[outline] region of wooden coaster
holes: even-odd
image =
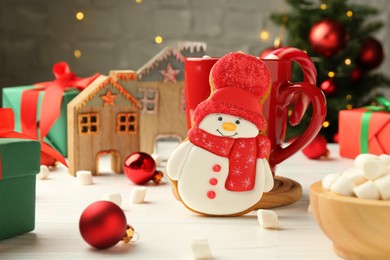
[[[269,192],[264,193],[259,203],[257,204],[256,209],[266,209],[289,205],[297,201],[301,198],[302,194],[302,188],[300,184],[294,180],[279,176],[275,176],[274,181],[274,188]]]
[[[302,189],[301,185],[297,182],[293,180],[283,177],[279,176],[275,176],[274,181],[274,188],[269,192],[264,193],[260,201],[253,209],[268,209],[283,206],[289,205],[297,201],[301,198],[302,194]],[[175,188],[172,188],[172,191],[175,197],[180,200],[180,198]],[[175,186],[177,187],[177,182],[174,182]]]

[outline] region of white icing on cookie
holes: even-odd
[[[266,159],[258,158],[248,159],[248,163],[256,164],[256,172],[254,189],[246,191],[234,191],[226,189],[226,182],[229,171],[229,158],[219,156],[207,150],[195,145],[189,141],[185,141],[175,149],[167,163],[167,174],[170,179],[177,181],[178,192],[183,203],[189,208],[197,212],[209,215],[231,215],[243,212],[255,205],[261,199],[263,192],[268,191],[273,188],[273,178],[271,170]],[[224,114],[210,114],[205,117],[199,125],[199,128],[211,134],[228,138],[255,138],[259,132],[256,126],[252,123],[246,120],[230,115]],[[243,179],[240,183],[232,183],[232,185],[241,185],[247,180]],[[256,147],[246,147],[243,149],[253,149]],[[240,174],[239,168],[234,174]]]

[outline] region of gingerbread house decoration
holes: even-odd
[[[201,42],[179,42],[176,47],[168,46],[166,47],[140,68],[137,72],[138,79],[136,85],[133,84],[129,86],[125,79],[117,81],[122,85],[141,103],[141,114],[140,127],[141,131],[140,138],[140,150],[149,153],[159,153],[158,146],[159,141],[170,140],[174,139],[179,143],[187,137],[187,129],[185,109],[184,76],[184,61],[186,57],[200,57],[205,55],[206,44]],[[114,71],[109,74],[116,78],[115,74],[120,75],[120,72]]]
[[[136,84],[137,74],[131,71],[128,71],[121,74],[119,78],[100,76],[68,104],[68,151],[69,173],[75,175],[78,170],[89,170],[96,176],[99,172],[99,156],[106,153],[111,154],[111,168],[113,172],[118,173],[123,172],[122,166],[125,159],[129,154],[140,150],[140,118],[141,104],[122,86],[116,81],[120,79],[125,80],[129,85]]]

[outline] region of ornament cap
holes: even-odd
[[[122,239],[123,242],[126,243],[130,243],[134,236],[134,234],[136,234],[133,227],[132,226],[127,224],[127,229],[125,234],[123,238]],[[138,241],[138,238],[137,239]]]
[[[161,181],[164,175],[162,171],[156,170],[153,175],[152,178],[152,179],[155,184],[159,184]]]

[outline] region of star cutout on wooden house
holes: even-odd
[[[108,89],[105,95],[101,95],[100,97],[104,102],[104,106],[108,105],[112,105],[113,107],[115,100],[116,96],[117,96],[116,94],[112,94],[110,90]]]
[[[169,62],[165,70],[160,70],[160,72],[164,77],[163,81],[164,83],[169,82],[177,82],[176,79],[177,74],[181,71],[177,69],[173,69],[172,65]]]

